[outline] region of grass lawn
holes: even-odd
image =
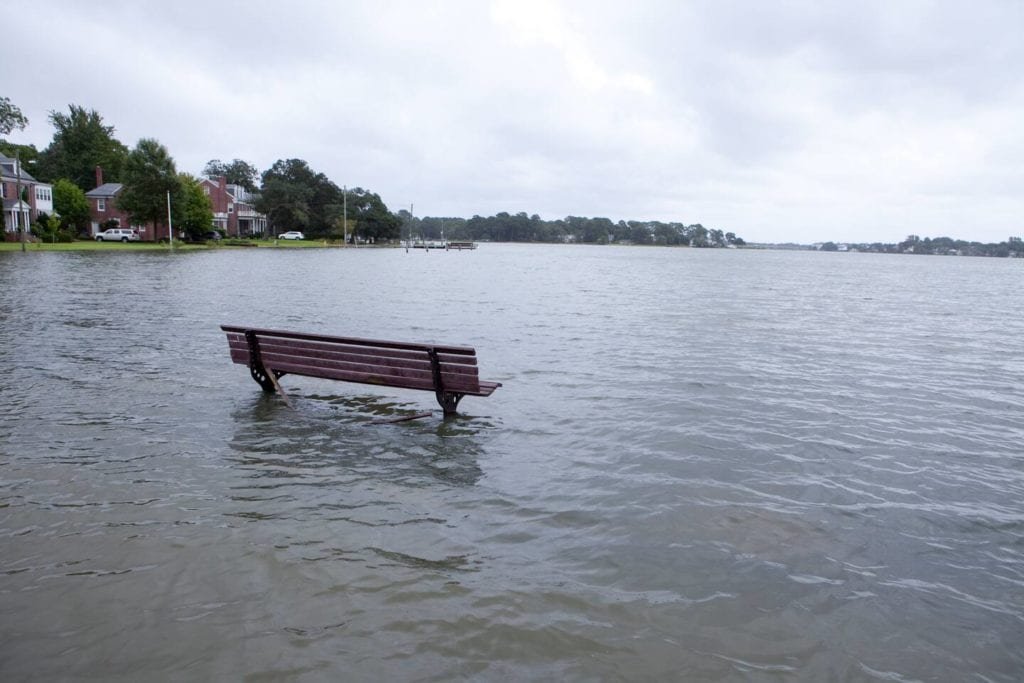
[[[69,243],[26,242],[25,251],[168,251],[172,248],[167,243],[142,242],[101,242],[90,240],[81,240]],[[338,247],[342,245],[321,240],[241,240],[226,239],[221,242],[187,243],[176,241],[173,247],[174,251],[183,250],[188,251],[195,250],[228,249],[246,247],[275,248],[309,248]],[[19,242],[0,242],[0,252],[21,251],[23,245]]]
[[[101,242],[82,240],[69,243],[55,243],[29,242],[25,244],[25,250],[34,252],[39,251],[166,251],[171,248],[166,244],[147,242],[131,242],[127,243],[113,242]],[[21,251],[22,245],[18,242],[2,242],[0,246],[0,251]],[[206,245],[186,245],[176,243],[174,249],[206,249]]]

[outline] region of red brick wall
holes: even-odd
[[[228,197],[226,190],[226,183],[222,184],[217,181],[224,181],[224,178],[216,179],[203,179],[202,184],[204,191],[208,190],[207,194],[210,199],[213,213],[226,213],[227,209]]]
[[[202,185],[210,198],[213,214],[225,214],[227,219],[227,232],[229,236],[238,236],[237,206],[234,199],[227,190],[226,177],[222,176],[212,179],[202,179]],[[232,209],[230,213],[228,208]]]
[[[36,209],[35,184],[24,181],[22,181],[21,188],[23,196],[27,196],[27,202],[30,207],[33,220],[35,219],[36,213]],[[17,191],[18,185],[17,181],[6,181],[2,181],[4,187],[2,195],[4,200],[12,200],[17,198]]]

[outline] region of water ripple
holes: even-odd
[[[395,680],[1021,680],[1024,630],[1024,391],[1024,325],[1019,263],[1013,261],[711,250],[485,245],[473,253],[414,255],[398,250],[223,250],[186,254],[0,254],[0,442],[0,592],[7,615],[0,629],[0,670],[6,678],[225,678]],[[488,399],[467,397],[458,420],[443,421],[430,394],[284,377],[294,408],[260,391],[244,369],[229,362],[218,322],[475,345],[484,376],[506,385]],[[26,281],[45,282],[46,297],[21,295]],[[380,424],[428,411],[427,419]]]

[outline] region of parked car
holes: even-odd
[[[119,241],[123,242],[138,241],[140,238],[137,232],[131,229],[115,228],[111,228],[98,233],[95,237],[96,241]]]
[[[279,239],[294,240],[304,240],[304,233],[297,231],[290,231],[279,235]]]
[[[218,231],[212,230],[204,233],[203,238],[206,240],[212,240],[216,241],[222,239],[222,234]]]

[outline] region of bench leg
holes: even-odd
[[[261,386],[263,390],[269,393],[276,393],[280,386],[276,380],[285,374],[272,370],[268,371],[261,365],[250,365],[250,373],[253,379]],[[268,373],[273,372],[273,377]]]
[[[281,390],[280,386],[276,379],[286,374],[275,370],[269,370],[264,366],[261,355],[259,342],[255,333],[251,330],[246,330],[245,335],[249,349],[249,367],[252,378],[262,387],[265,392],[274,393]]]
[[[449,417],[457,415],[457,406],[464,394],[444,391],[435,392],[438,402],[441,406],[445,417]]]
[[[443,410],[445,418],[455,416],[458,404],[464,394],[444,390],[440,361],[436,349],[430,347],[427,352],[431,362],[435,395]]]

